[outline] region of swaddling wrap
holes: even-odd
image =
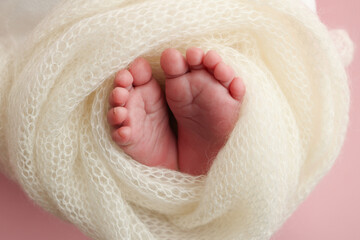
[[[287,0],[148,0],[70,0],[63,2],[43,20],[23,44],[15,45],[5,39],[0,42],[0,167],[4,173],[19,183],[33,201],[51,213],[74,224],[93,239],[111,240],[122,239],[268,239],[293,212],[330,168],[339,154],[347,128],[349,104],[348,82],[344,66],[351,62],[352,44],[344,31],[330,33],[314,13],[297,1]],[[175,47],[183,52],[190,46],[216,50],[244,81],[247,90],[238,121],[227,143],[217,156],[207,176],[195,177],[174,171],[141,165],[125,154],[111,139],[106,117],[109,106],[108,97],[116,70],[127,67],[138,55],[148,59],[153,68],[154,76],[162,84],[164,79],[159,64],[160,53],[167,47]],[[334,44],[334,38],[343,45]]]

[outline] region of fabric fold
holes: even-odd
[[[20,184],[33,201],[51,213],[74,224],[86,234],[95,239],[268,239],[294,211],[331,167],[340,152],[348,125],[349,91],[345,65],[351,61],[353,48],[351,41],[343,30],[337,38],[323,25],[315,14],[299,2],[291,0],[190,0],[186,1],[168,0],[69,0],[61,3],[37,26],[23,44],[10,46],[0,40],[0,169]],[[143,166],[129,157],[112,141],[106,120],[107,100],[116,70],[127,67],[137,56],[143,56],[150,62],[155,77],[163,86],[164,78],[159,63],[160,54],[165,48],[174,47],[183,52],[190,46],[216,50],[244,81],[247,91],[237,123],[227,143],[217,156],[208,174],[196,177],[170,170]]]

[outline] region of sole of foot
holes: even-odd
[[[169,106],[176,119],[178,128],[178,163],[180,171],[194,175],[206,174],[217,154],[226,142],[238,119],[239,111],[245,92],[245,86],[241,78],[235,76],[233,69],[224,63],[219,55],[214,51],[210,50],[205,54],[203,50],[199,48],[192,47],[187,50],[185,58],[181,53],[175,49],[166,49],[162,54],[160,62],[162,68],[166,76],[165,87],[166,98]]]
[[[114,88],[111,93],[109,101],[111,106],[107,116],[108,122],[112,128],[112,138],[123,151],[137,161],[148,166],[154,166],[177,170],[177,144],[174,134],[170,128],[168,110],[163,93],[158,83],[152,76],[152,71],[148,62],[142,58],[138,58],[130,65],[129,69],[120,70],[116,75],[114,82]]]

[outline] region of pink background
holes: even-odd
[[[273,237],[272,240],[324,240],[336,240],[340,239],[353,240],[360,240],[360,140],[360,52],[357,47],[354,61],[348,70],[351,82],[352,103],[350,117],[350,124],[345,144],[341,154],[331,171],[316,188],[310,196],[284,225]],[[63,222],[42,210],[30,202],[18,186],[0,174],[0,239],[9,240],[35,239],[40,240],[50,239],[55,240],[83,240],[89,239],[73,226]],[[322,20],[331,28],[342,28],[347,29],[356,46],[360,44],[360,0],[318,0],[318,12]]]

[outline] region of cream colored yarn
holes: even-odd
[[[342,51],[338,51],[329,32],[314,13],[297,1],[285,0],[71,0],[62,2],[35,30],[22,45],[13,45],[6,38],[0,41],[0,168],[21,185],[31,199],[48,211],[76,225],[86,234],[94,239],[110,240],[129,239],[268,239],[292,213],[330,168],[337,157],[343,142],[348,122],[349,94],[347,78],[342,61],[349,64],[351,57],[351,42],[346,34],[337,34],[344,46]],[[247,91],[238,122],[226,145],[220,152],[207,176],[195,177],[169,170],[143,166],[126,155],[112,142],[106,121],[107,101],[115,71],[125,67],[138,56],[144,56],[150,61],[156,78],[161,82],[164,78],[159,66],[159,56],[166,47],[174,47],[183,51],[190,45],[218,51],[226,62],[232,66],[245,82]]]

